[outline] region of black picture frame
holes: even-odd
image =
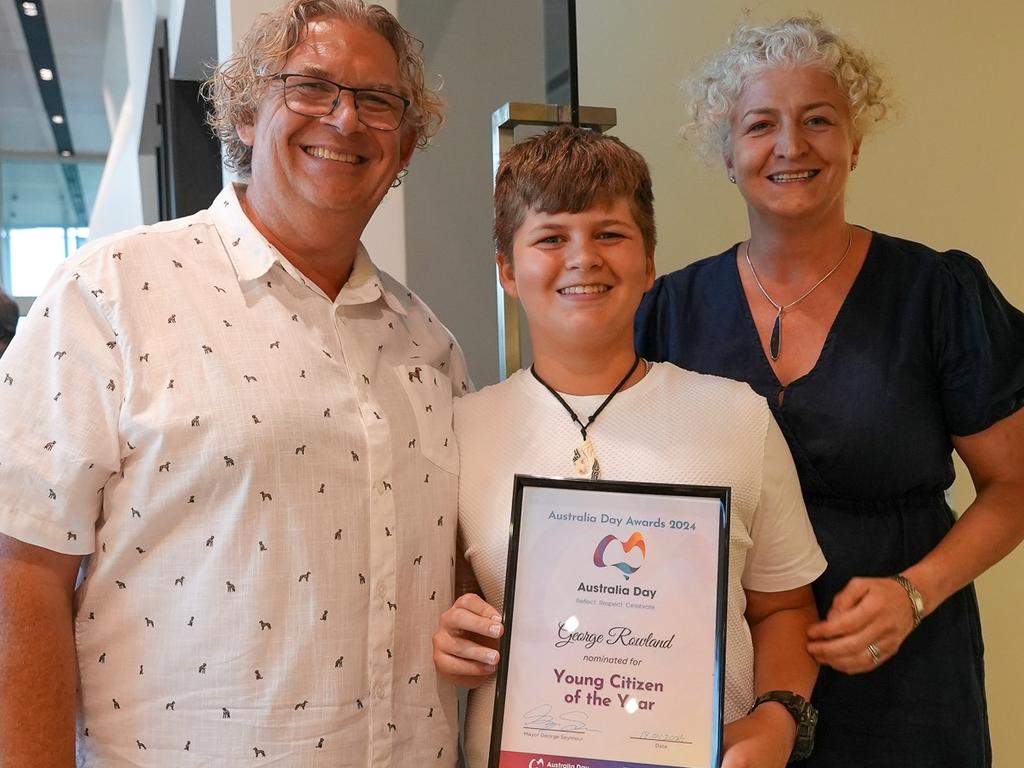
[[[715,682],[712,688],[712,708],[714,715],[711,735],[711,762],[709,766],[689,766],[685,768],[719,768],[722,757],[723,719],[726,636],[726,621],[728,606],[728,579],[731,488],[722,486],[715,486],[541,477],[515,474],[502,618],[504,632],[500,646],[501,659],[496,676],[488,768],[499,768],[500,763],[506,692],[510,667],[517,662],[512,653],[516,611],[515,598],[523,524],[523,496],[528,488],[555,488],[600,493],[639,494],[719,500],[718,566],[715,626],[708,629],[714,633],[714,656]],[[622,760],[616,760],[615,765],[622,765]],[[601,759],[595,758],[595,766]]]

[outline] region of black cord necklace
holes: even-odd
[[[577,476],[593,479],[600,479],[600,465],[592,442],[588,439],[587,430],[594,422],[598,416],[625,385],[640,364],[641,357],[637,354],[631,367],[622,379],[587,420],[585,424],[559,393],[538,375],[533,365],[530,370],[535,379],[551,393],[571,417],[572,421],[579,426],[583,441],[574,451],[572,459]]]

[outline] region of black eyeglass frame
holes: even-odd
[[[268,79],[281,81],[285,106],[291,111],[304,116],[320,118],[332,114],[337,107],[343,92],[352,92],[357,117],[363,124],[372,129],[389,132],[399,130],[412,101],[398,94],[386,90],[370,88],[356,88],[344,85],[319,76],[297,73],[280,73]],[[288,84],[287,79],[291,77],[299,77],[323,82],[332,85],[338,90],[331,104],[331,108],[321,114],[312,114],[296,110],[289,104],[287,96],[288,90]],[[391,128],[376,126],[366,123],[359,109],[359,93],[381,94],[400,100],[403,106],[395,126]]]

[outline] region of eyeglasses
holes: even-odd
[[[315,76],[286,73],[273,76],[271,80],[280,80],[283,84],[285,105],[291,111],[309,117],[325,117],[336,109],[343,91],[352,92],[357,118],[367,127],[384,131],[393,131],[398,129],[411,102],[402,96],[383,90],[354,88]]]

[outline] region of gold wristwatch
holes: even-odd
[[[890,577],[904,588],[911,603],[913,612],[913,628],[916,629],[920,624],[923,618],[925,611],[925,607],[923,598],[920,592],[907,577],[901,574],[897,574]]]

